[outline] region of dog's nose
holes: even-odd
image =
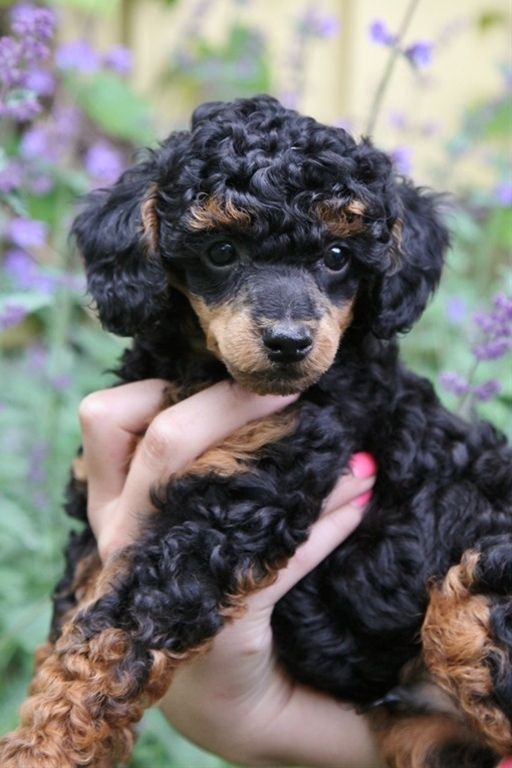
[[[289,323],[278,323],[264,330],[262,336],[266,351],[270,359],[274,362],[279,362],[286,363],[297,362],[305,358],[312,348],[312,337],[307,327],[291,322]]]

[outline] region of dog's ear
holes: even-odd
[[[99,315],[104,327],[121,335],[131,335],[153,321],[158,313],[158,296],[166,289],[166,280],[159,260],[151,251],[156,251],[158,240],[158,221],[156,213],[157,183],[157,153],[152,153],[146,161],[125,172],[113,187],[94,191],[86,199],[84,208],[74,221],[72,231],[85,262],[87,274],[88,288],[97,305]]]
[[[398,332],[406,332],[420,316],[439,281],[443,265],[445,252],[449,244],[449,236],[440,214],[440,196],[415,187],[407,180],[396,185],[397,196],[393,205],[394,222],[391,232],[391,246],[392,251],[391,266],[375,282],[371,296],[373,320],[372,331],[379,338],[389,338]]]

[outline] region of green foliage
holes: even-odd
[[[0,680],[0,733],[14,726],[30,675],[34,648],[45,639],[50,617],[49,596],[62,570],[62,549],[70,524],[62,514],[62,498],[70,463],[80,442],[77,407],[81,397],[114,381],[108,371],[118,358],[124,343],[101,330],[90,315],[82,288],[68,284],[81,270],[65,241],[75,199],[89,188],[90,180],[84,170],[84,148],[93,137],[108,138],[130,155],[134,147],[154,141],[150,104],[139,96],[127,81],[111,72],[61,74],[57,102],[79,105],[82,115],[76,143],[54,163],[45,156],[34,158],[33,167],[53,180],[51,189],[40,195],[25,189],[4,193],[0,210],[0,229],[10,215],[45,221],[51,237],[38,258],[41,278],[51,278],[58,287],[50,292],[36,285],[22,290],[0,274],[0,317],[10,303],[28,313],[23,322],[0,334],[0,510]],[[503,385],[499,396],[478,406],[478,413],[512,434],[512,379],[507,358],[475,366],[471,348],[476,332],[471,315],[486,309],[495,291],[512,292],[512,268],[508,262],[512,245],[512,209],[495,200],[489,190],[477,188],[465,190],[452,216],[453,244],[441,288],[417,327],[402,341],[407,362],[437,384],[443,370],[472,375],[473,384],[494,378]],[[205,99],[248,95],[272,90],[273,73],[267,44],[259,29],[235,20],[228,25],[223,40],[215,44],[192,32],[170,57],[163,85],[192,106]],[[480,104],[467,106],[460,128],[438,153],[447,163],[484,145],[491,148],[490,168],[498,183],[508,167],[506,139],[510,134],[509,93],[497,93]],[[192,747],[173,732],[157,710],[145,716],[131,768],[221,768],[225,763]],[[99,16],[119,10],[120,0],[56,0],[55,6],[79,9],[90,24]],[[17,156],[24,128],[4,133],[0,155],[0,172]],[[477,404],[466,399],[463,403],[438,388],[449,407],[460,408],[470,417]],[[477,21],[482,32],[502,22],[500,14],[490,10]],[[289,29],[296,35],[298,18],[292,18]],[[166,6],[176,5],[177,0],[160,0]],[[7,0],[0,0],[0,7],[13,4]]]
[[[162,81],[166,87],[176,88],[184,92],[190,102],[196,104],[207,99],[229,99],[235,96],[246,96],[271,91],[271,76],[268,53],[264,39],[258,31],[248,26],[235,22],[228,29],[224,41],[216,45],[202,38],[192,40],[186,51],[179,51],[173,55],[168,71],[164,74]]]
[[[115,73],[103,72],[91,78],[69,77],[69,88],[75,94],[76,102],[87,116],[96,124],[101,131],[110,136],[143,145],[154,140],[151,113],[147,103],[142,97],[138,96],[130,85],[121,79]]]

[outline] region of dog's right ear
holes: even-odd
[[[159,312],[159,298],[166,289],[166,281],[159,259],[150,253],[158,248],[158,219],[156,213],[156,201],[158,192],[157,153],[152,153],[148,160],[126,171],[112,188],[95,190],[85,199],[85,207],[72,224],[72,233],[84,258],[87,273],[88,289],[96,303],[102,324],[109,330],[121,335],[132,335],[155,320]]]

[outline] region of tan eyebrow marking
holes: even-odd
[[[158,187],[154,183],[149,189],[147,194],[142,202],[140,212],[143,236],[152,253],[158,252],[159,238],[159,224],[158,215],[156,211],[156,205],[158,193]]]
[[[222,201],[218,200],[215,196],[211,196],[197,204],[193,205],[188,214],[188,227],[195,230],[209,230],[217,228],[226,228],[247,229],[250,225],[252,220],[251,216],[247,211],[237,208],[231,200]]]
[[[364,231],[364,221],[365,205],[360,201],[355,199],[346,204],[334,199],[318,202],[314,209],[315,213],[331,234],[341,237],[347,237]]]

